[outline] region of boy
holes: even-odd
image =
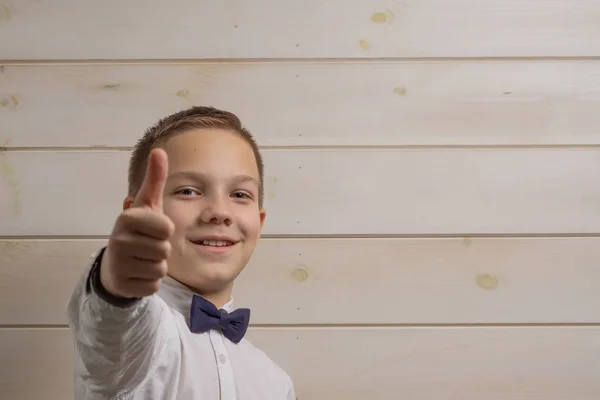
[[[295,400],[294,388],[289,376],[260,351],[243,338],[249,319],[249,309],[234,310],[232,303],[232,284],[249,260],[259,239],[266,214],[263,205],[263,162],[254,140],[234,114],[208,107],[195,107],[164,118],[147,131],[134,150],[129,165],[129,191],[106,246],[93,256],[93,262],[85,271],[69,302],[68,316],[75,343],[75,399],[80,400],[113,399],[188,400]]]

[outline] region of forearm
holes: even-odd
[[[98,277],[102,254],[102,250],[92,266],[86,270],[74,291],[68,306],[69,324],[73,332],[77,355],[87,371],[88,385],[91,391],[111,395],[130,390],[141,382],[150,370],[152,360],[156,359],[166,341],[162,324],[164,308],[153,296],[127,301],[120,301],[116,298],[112,298],[103,288]]]

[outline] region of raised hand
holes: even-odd
[[[129,298],[149,296],[158,291],[162,279],[168,272],[167,260],[171,251],[170,239],[174,232],[174,224],[163,212],[163,195],[168,173],[168,157],[164,150],[157,148],[150,153],[145,178],[131,206],[120,214],[114,225],[100,270],[100,280],[105,289],[110,293],[116,296]]]

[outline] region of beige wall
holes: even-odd
[[[0,5],[0,270],[0,399],[71,399],[71,346],[64,308],[73,285],[91,253],[105,242],[125,192],[127,159],[133,142],[159,117],[188,106],[209,104],[237,112],[265,149],[268,220],[263,241],[236,288],[237,304],[254,308],[250,337],[292,375],[300,400],[409,399],[489,400],[494,399],[561,400],[597,399],[600,388],[600,240],[600,60],[600,0],[432,0],[178,1],[149,3],[140,1],[13,0]]]

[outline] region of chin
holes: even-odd
[[[186,279],[192,287],[201,292],[208,292],[212,293],[224,290],[230,287],[239,273],[230,269],[223,265],[204,265],[200,268],[191,269],[195,272],[191,275],[187,275]]]

